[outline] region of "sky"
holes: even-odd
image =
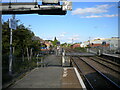
[[[20,19],[21,23],[23,23],[27,28],[30,24],[31,31],[33,31],[37,37],[38,36],[45,40],[53,40],[55,36],[61,43],[67,42],[68,43],[72,43],[72,41],[75,43],[79,42],[83,42],[89,40],[89,37],[92,41],[92,39],[99,38],[105,38],[118,37],[118,3],[116,2],[73,2],[72,5],[72,11],[68,11],[66,15],[60,16],[62,15],[46,15],[30,14],[16,15],[16,19]],[[2,15],[2,19],[5,21],[9,19],[7,18],[11,18],[11,15]]]
[[[66,1],[79,2],[119,2],[119,0],[68,0]],[[13,2],[17,2],[15,1],[20,2],[30,2],[37,1],[35,0],[11,0]],[[9,2],[10,0],[0,0],[3,2]],[[43,0],[36,0],[38,1],[42,1]]]

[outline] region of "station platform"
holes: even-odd
[[[13,85],[9,88],[82,88],[80,84],[73,68],[69,68],[55,67],[46,67],[44,68],[37,68],[33,70],[28,74],[24,77],[18,81]]]
[[[83,79],[80,79],[80,75],[78,74],[77,69],[76,69],[73,67],[62,67],[61,64],[61,57],[59,56],[54,55],[50,55],[45,58],[45,63],[49,64],[45,67],[39,67],[34,69],[23,77],[23,78],[19,80],[9,87],[10,89],[13,88],[78,88],[82,89],[83,87],[83,82],[82,85],[80,81]]]
[[[97,54],[91,53],[66,53],[67,56],[93,56]]]
[[[109,56],[113,57],[120,58],[120,54],[111,54],[103,53],[103,55]]]
[[[78,75],[78,71],[76,71],[76,68],[71,67],[67,68],[69,67],[65,68],[63,68],[62,82],[61,88],[78,88],[85,89],[86,88],[79,74]]]

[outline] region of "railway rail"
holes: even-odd
[[[106,59],[113,62],[120,64],[120,54],[102,54],[100,57],[104,59]]]
[[[97,57],[89,57],[89,58],[98,63],[116,72],[120,74],[120,70],[119,72],[120,68],[120,65],[111,61],[107,60],[108,59],[104,59]]]
[[[97,56],[95,57],[106,62],[108,62],[117,66],[120,67],[120,64],[117,63],[107,59],[100,57]]]
[[[111,64],[107,63],[104,62],[103,64],[103,62],[99,60],[93,59],[93,56],[91,60],[91,57],[81,57],[79,58],[83,59],[91,65],[97,69],[101,72],[111,80],[114,82],[120,87],[120,77],[119,79],[120,76],[119,67],[117,67]],[[112,66],[112,67],[111,68],[111,66]],[[117,71],[117,69],[118,69],[118,70]]]
[[[89,56],[85,57],[86,56],[78,56],[80,55],[76,56],[78,55],[75,56],[71,54],[72,63],[74,63],[74,64],[78,69],[84,78],[85,80],[86,83],[87,81],[88,88],[93,89],[107,89],[105,88],[110,89],[112,88],[113,89],[117,88],[115,89],[120,89],[120,70],[119,72],[120,68],[120,64],[118,64],[118,63],[111,60],[110,61],[108,57],[107,59],[107,55],[106,58],[98,57],[97,55],[95,56],[91,56],[93,57]],[[79,53],[78,51],[75,51],[71,49],[67,49],[65,50],[69,53],[74,53],[78,52]]]
[[[89,88],[94,89],[120,89],[120,86],[110,79],[104,74],[100,71],[90,64],[85,60],[80,57],[71,57],[71,58],[73,62],[76,66],[80,72],[81,72],[84,77],[86,81],[89,85]]]

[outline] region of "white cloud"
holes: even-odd
[[[66,32],[62,32],[59,36],[60,37],[64,37],[66,34]]]
[[[115,5],[111,5],[105,4],[103,5],[96,5],[95,7],[87,8],[77,8],[76,10],[72,11],[72,15],[80,15],[80,18],[95,18],[108,17],[115,17],[119,15],[116,14],[110,14],[112,15],[108,14],[103,14],[110,11],[107,10],[113,6]],[[98,16],[98,14],[99,14],[99,15]]]
[[[111,5],[105,4],[103,5],[96,5],[96,8],[101,9],[108,9],[113,6],[115,5]]]
[[[107,14],[103,16],[106,17],[113,17],[118,16],[118,14],[114,14],[110,15]]]
[[[108,12],[108,10],[111,6],[112,8],[112,5],[104,4],[106,5],[96,5],[95,7],[87,8],[77,8],[76,10],[72,11],[72,15],[84,15],[97,14]]]
[[[70,43],[71,43],[74,42],[72,43],[76,42],[80,42],[80,35],[76,34],[73,35],[67,38],[67,42]]]
[[[64,37],[66,35],[62,34],[61,33],[60,37]]]
[[[95,18],[108,17],[115,17],[119,15],[115,14],[111,14],[113,15],[106,14],[104,15],[96,15],[84,16],[80,17],[83,18]]]

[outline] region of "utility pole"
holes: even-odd
[[[72,45],[73,43],[73,37],[72,39]]]
[[[89,53],[90,51],[90,38],[92,37],[89,37]]]
[[[12,29],[10,29],[10,50],[9,63],[9,75],[12,75],[12,55],[13,57],[12,52]]]
[[[92,37],[89,37],[89,48],[90,46],[90,38]]]
[[[10,49],[9,62],[9,75],[12,75],[12,63],[13,59],[12,56],[13,58],[12,47],[12,29],[16,29],[16,26],[15,15],[13,15],[12,18],[9,19],[9,23],[10,33]]]

